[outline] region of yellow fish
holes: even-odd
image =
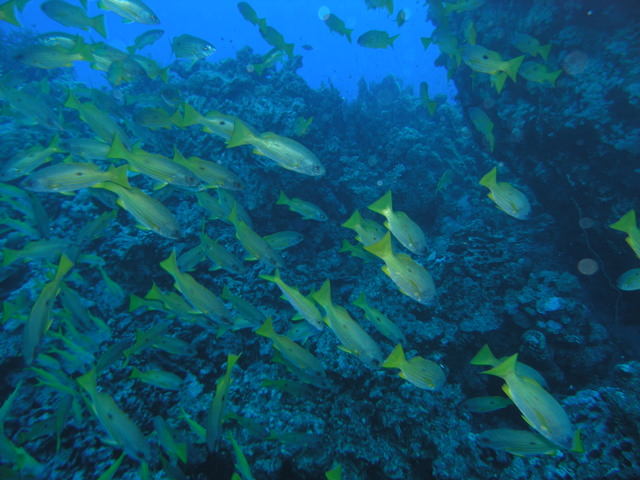
[[[393,342],[397,344],[402,342],[406,342],[406,338],[398,326],[389,319],[384,313],[368,304],[365,294],[362,293],[351,303],[363,310],[367,319],[373,324],[380,333]]]
[[[482,177],[479,183],[490,190],[488,196],[497,206],[501,210],[514,218],[522,220],[527,218],[530,213],[531,209],[530,203],[524,194],[507,182],[497,182],[497,167],[495,167]]]
[[[495,138],[493,132],[494,124],[483,109],[476,107],[471,107],[468,110],[469,117],[477,131],[483,135],[490,150],[493,153],[495,145]]]
[[[142,371],[134,367],[133,370],[129,378],[134,379],[138,379],[143,382],[163,389],[178,391],[183,383],[183,379],[173,373],[162,370],[152,370]]]
[[[117,135],[123,143],[128,144],[128,139],[126,134],[115,120],[106,112],[94,104],[89,102],[81,103],[74,95],[70,90],[64,106],[73,109],[77,111],[81,119],[91,128],[100,139],[106,142],[111,143]]]
[[[232,380],[231,373],[241,355],[228,354],[227,357],[227,367],[224,375],[218,379],[212,401],[207,413],[206,422],[206,441],[209,451],[213,451],[216,447],[222,432],[222,424],[225,412],[226,401],[229,388]]]
[[[45,69],[49,69],[67,67],[73,67],[73,63],[79,61],[93,61],[93,56],[92,51],[89,45],[82,43],[83,44],[71,49],[59,46],[40,45],[40,44],[31,45],[21,50],[15,57],[15,59],[30,66]]]
[[[342,225],[343,227],[354,230],[357,234],[355,239],[363,245],[367,246],[377,242],[385,235],[385,229],[373,220],[363,218],[357,209]]]
[[[189,126],[198,124],[203,126],[203,131],[222,137],[226,141],[230,139],[233,133],[236,117],[230,116],[217,111],[211,111],[204,115],[200,114],[197,110],[188,103],[183,103],[183,118],[180,126],[184,128]]]
[[[93,412],[113,440],[124,448],[125,452],[134,459],[142,461],[151,459],[150,448],[147,440],[138,427],[125,412],[120,409],[111,396],[106,393],[97,390],[96,377],[96,371],[95,368],[89,372],[77,378],[78,383],[88,392],[91,399],[91,405]]]
[[[391,191],[387,191],[382,197],[368,207],[372,211],[382,215],[387,219],[384,223],[385,227],[389,229],[393,235],[403,246],[416,255],[425,255],[427,247],[425,235],[421,228],[405,213],[400,211],[394,211],[392,204],[392,195]]]
[[[264,239],[242,220],[238,216],[236,204],[227,218],[234,226],[236,233],[236,237],[245,249],[251,256],[263,261],[273,267],[282,267],[284,262],[280,254],[273,249]]]
[[[325,169],[315,154],[298,142],[292,139],[268,132],[256,136],[241,120],[236,119],[232,136],[227,143],[227,148],[232,148],[242,145],[251,144],[254,148],[254,153],[265,156],[284,168],[290,170],[303,174],[313,176],[321,176],[325,174]]]
[[[5,161],[0,168],[0,179],[6,181],[15,179],[28,174],[37,168],[51,160],[51,155],[64,152],[59,143],[59,137],[56,135],[51,141],[49,145],[45,147],[38,145],[33,146],[26,150],[18,153]]]
[[[551,44],[543,45],[535,38],[530,35],[522,33],[516,33],[513,37],[511,43],[519,50],[523,53],[525,53],[534,57],[538,54],[546,63],[550,52]]]
[[[51,324],[50,317],[51,310],[61,287],[63,279],[67,274],[74,264],[66,255],[62,254],[55,274],[54,278],[44,286],[37,298],[32,308],[24,327],[22,351],[26,364],[31,364],[35,358],[36,350],[38,345],[49,328]]]
[[[174,147],[174,153],[173,162],[179,164],[187,169],[205,184],[207,188],[222,188],[236,191],[243,190],[245,186],[243,181],[235,174],[224,166],[212,161],[208,161],[195,156],[185,158],[179,150]]]
[[[469,364],[476,365],[481,365],[494,367],[498,365],[508,357],[496,358],[487,344],[485,344],[471,360]],[[537,370],[530,366],[519,361],[516,366],[516,373],[521,376],[531,378],[547,389],[548,386],[546,381],[544,378]]]
[[[61,24],[70,27],[76,27],[85,30],[91,28],[101,35],[102,37],[106,38],[107,34],[104,22],[104,15],[98,15],[94,17],[88,17],[84,9],[75,5],[70,4],[61,0],[49,0],[41,4],[41,8],[47,16]]]
[[[375,341],[350,315],[347,310],[340,306],[333,304],[331,296],[330,281],[326,280],[318,291],[312,294],[313,299],[320,304],[325,311],[326,316],[325,321],[341,343],[340,349],[356,356],[367,365],[371,367],[379,365],[382,359],[382,353],[378,345]]]
[[[176,219],[170,211],[160,202],[137,188],[125,184],[115,183],[110,181],[96,184],[91,187],[108,190],[116,194],[118,198],[116,202],[119,206],[128,212],[139,222],[142,227],[153,231],[167,238],[176,239],[180,237],[180,229]]]
[[[264,275],[260,275],[260,278],[273,283],[279,287],[283,295],[282,297],[295,309],[297,313],[301,316],[310,324],[320,331],[323,328],[322,315],[312,300],[305,296],[296,288],[285,283],[281,277],[277,269],[274,276]]]
[[[462,49],[462,60],[474,71],[494,75],[503,72],[507,74],[511,80],[515,82],[521,64],[525,57],[524,55],[514,58],[510,60],[504,61],[498,52],[493,51],[479,45],[465,45]]]
[[[175,248],[168,258],[161,262],[160,266],[172,276],[174,280],[174,286],[196,310],[213,319],[222,319],[230,317],[229,313],[221,299],[208,289],[194,279],[190,274],[182,272],[178,269]]]
[[[188,34],[183,34],[173,38],[171,45],[172,51],[177,58],[183,58],[188,60],[188,70],[198,61],[206,58],[213,54],[217,49],[210,43],[198,37]]]
[[[558,452],[558,447],[537,433],[526,430],[519,430],[502,428],[484,431],[477,435],[477,440],[479,444],[496,450],[502,450],[517,456],[527,456],[545,454],[550,455],[554,455]]]
[[[446,377],[444,372],[438,364],[430,360],[417,356],[413,357],[409,360],[406,359],[402,346],[398,344],[382,364],[382,368],[395,368],[400,369],[399,376],[421,389],[432,390],[438,390],[445,383]]]
[[[21,184],[27,190],[38,192],[57,192],[61,193],[70,192],[90,187],[101,182],[112,181],[118,183],[126,181],[127,175],[127,165],[116,168],[112,167],[104,171],[94,164],[86,163],[64,162],[38,170],[27,177]]]
[[[155,432],[156,431],[159,443],[173,462],[177,458],[184,464],[186,464],[188,460],[188,451],[186,442],[180,442],[176,440],[176,434],[166,421],[161,416],[156,416],[153,420]],[[101,478],[98,480],[105,480]]]
[[[98,0],[98,7],[104,10],[110,11],[122,17],[127,22],[135,22],[145,24],[158,24],[160,21],[153,11],[141,0]]]
[[[531,61],[527,61],[522,64],[519,72],[522,77],[529,81],[537,83],[548,83],[555,87],[555,82],[562,73],[562,68],[551,72],[546,65]]]
[[[275,332],[271,318],[267,318],[264,322],[261,327],[256,330],[256,334],[263,336],[272,340],[274,348],[280,353],[287,363],[294,367],[294,369],[312,377],[325,377],[326,374],[321,361],[310,352],[293,341],[285,335],[280,335]]]
[[[402,293],[422,304],[427,305],[432,302],[436,294],[436,288],[432,277],[428,271],[421,265],[416,262],[409,256],[402,254],[396,254],[393,252],[390,233],[388,232],[379,242],[365,247],[365,250],[383,260],[385,264],[382,268],[383,272],[393,281]]]
[[[313,203],[297,198],[290,198],[281,190],[275,205],[285,205],[292,211],[301,215],[303,219],[307,220],[326,221],[328,218],[322,209]]]
[[[399,34],[393,35],[389,35],[388,32],[380,30],[370,30],[358,36],[357,43],[361,46],[369,48],[382,49],[393,46],[394,41],[399,37]]]
[[[157,189],[161,188],[168,184],[188,189],[200,189],[202,185],[199,179],[190,170],[166,157],[161,155],[148,152],[138,147],[134,147],[130,152],[120,140],[119,136],[115,135],[108,153],[107,157],[126,160],[129,164],[131,170],[135,172],[141,173],[154,179],[160,182],[153,188]]]
[[[495,367],[482,373],[498,376],[505,381],[503,389],[507,395],[521,412],[524,418],[531,427],[552,443],[566,449],[577,449],[579,441],[579,431],[574,432],[571,421],[562,407],[539,383],[529,377],[522,377],[516,371],[518,353],[514,354]]]
[[[245,272],[246,268],[241,260],[229,252],[215,240],[209,237],[205,234],[201,232],[200,236],[201,246],[203,254],[215,265],[214,270],[221,268],[231,273],[237,274],[241,274]]]

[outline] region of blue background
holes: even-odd
[[[249,3],[261,17],[284,35],[286,41],[296,44],[295,53],[304,57],[304,65],[298,72],[314,88],[329,80],[348,99],[354,98],[360,77],[370,81],[377,81],[392,73],[406,84],[416,87],[421,81],[429,82],[431,95],[442,93],[452,96],[455,89],[446,81],[446,70],[432,65],[439,52],[433,44],[426,52],[420,42],[420,36],[430,36],[433,26],[425,21],[426,9],[422,1],[395,1],[395,12],[391,17],[385,9],[368,10],[363,0],[353,0],[345,2],[311,2],[307,0],[256,0]],[[271,48],[261,37],[257,28],[242,18],[237,8],[237,1],[208,2],[192,0],[179,1],[146,2],[161,20],[160,25],[144,25],[124,22],[116,15],[98,8],[96,2],[90,2],[88,10],[89,15],[105,14],[108,34],[107,44],[122,49],[131,44],[136,36],[152,28],[162,28],[166,34],[154,45],[143,49],[141,53],[159,61],[163,66],[173,61],[170,45],[172,37],[185,33],[198,36],[214,44],[218,51],[207,60],[213,62],[236,55],[236,51],[249,44],[258,54],[264,54]],[[79,29],[65,27],[50,19],[40,9],[41,2],[30,2],[19,17],[24,26],[32,28],[38,32],[61,31],[81,33]],[[364,48],[356,44],[358,36],[370,29],[386,30],[391,35],[400,34],[393,47],[384,50]],[[321,6],[326,6],[354,30],[351,45],[344,36],[330,31],[317,14]],[[86,65],[76,64],[81,79],[95,86],[104,82],[104,75],[91,73]],[[400,28],[395,22],[395,16],[401,8],[409,11],[407,22]],[[91,30],[83,35],[96,42],[104,39]],[[309,51],[300,48],[306,43],[314,49]],[[2,28],[14,28],[3,22]]]

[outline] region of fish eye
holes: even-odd
[[[488,55],[484,54],[483,53],[482,57],[484,60],[488,60],[489,59]]]

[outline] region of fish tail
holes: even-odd
[[[388,215],[392,212],[392,194],[389,189],[383,196],[368,207],[372,211],[380,214],[386,217]]]
[[[231,369],[234,367],[241,355],[241,354],[235,355],[237,354],[228,354],[227,359],[227,368],[226,370],[227,374],[230,374]]]
[[[15,10],[16,2],[13,0],[7,2],[0,6],[0,11],[2,14],[3,20],[16,26],[20,27],[21,25],[17,19],[15,14]]]
[[[146,303],[144,299],[134,294],[131,294],[129,298],[129,303],[128,312],[132,312],[146,305]]]
[[[47,148],[49,150],[53,153],[58,153],[65,152],[63,151],[65,150],[60,147],[60,139],[59,135],[56,134],[52,139],[50,143]]]
[[[377,242],[373,244],[368,246],[364,246],[364,249],[370,253],[384,260],[385,259],[393,256],[393,253],[391,241],[391,236],[389,232],[387,232],[382,239]]]
[[[234,127],[233,132],[231,138],[227,142],[227,148],[231,148],[252,143],[254,141],[255,137],[251,131],[241,120],[236,118],[234,121]]]
[[[275,331],[273,326],[271,316],[265,320],[262,326],[261,326],[254,332],[257,334],[269,338],[273,338],[277,335]]]
[[[490,189],[494,187],[497,183],[497,167],[495,167],[492,169],[480,179],[479,184],[486,187]]]
[[[581,437],[581,433],[580,429],[577,429],[573,437],[572,442],[572,448],[569,450],[576,453],[582,453],[584,452],[584,448],[583,443]]]
[[[64,107],[70,108],[78,110],[82,105],[81,104],[70,89],[68,91],[68,96],[64,104]]]
[[[288,205],[290,204],[290,200],[283,191],[279,191],[279,196],[276,202],[276,205]]]
[[[484,344],[475,356],[471,359],[470,364],[475,365],[484,365],[493,366],[498,365],[499,361],[494,355],[487,344]]]
[[[69,271],[73,267],[74,263],[67,255],[63,253],[60,258],[59,262],[54,279],[54,281],[60,281]]]
[[[130,158],[130,153],[124,145],[121,140],[117,132],[114,136],[111,146],[107,154],[107,158],[113,158],[127,160]]]
[[[610,228],[629,234],[636,228],[636,215],[635,210],[632,209],[616,222],[610,225]]]
[[[398,344],[389,355],[386,359],[381,365],[384,368],[401,368],[406,362],[406,358],[401,344]]]
[[[286,44],[285,42],[284,49],[282,49],[286,52],[289,57],[293,57],[294,44],[292,43],[290,43]]]
[[[110,174],[110,178],[107,180],[125,187],[130,188],[127,175],[128,169],[128,165],[126,164],[119,167],[115,167],[111,166],[107,172]]]
[[[393,3],[393,0],[386,0],[386,2],[385,4],[390,16],[393,12],[394,7]]]
[[[352,40],[351,35],[353,31],[353,29],[345,29],[345,35],[350,43],[352,43]]]
[[[549,80],[554,88],[555,86],[555,84],[558,78],[562,73],[562,70],[560,69],[558,70],[550,73],[549,76]]]
[[[237,229],[240,225],[241,221],[238,216],[237,209],[237,203],[235,200],[229,214],[226,219]]]
[[[354,248],[355,247],[348,242],[348,241],[343,239],[342,242],[341,247],[339,250],[340,253],[350,253]]]
[[[196,124],[200,123],[203,117],[195,108],[188,103],[184,101],[183,107],[183,111],[184,111],[182,120],[179,126],[183,128]]]
[[[4,248],[6,249],[3,249],[3,259],[2,266],[4,267],[9,265],[16,261],[19,257],[22,251],[8,248]]]
[[[399,34],[397,34],[395,35],[390,37],[389,40],[388,45],[392,47],[395,41],[399,36]]]
[[[182,127],[183,123],[183,117],[178,109],[171,116],[169,119],[171,124],[165,128],[171,128],[171,125],[174,125],[180,128]]]
[[[360,226],[362,222],[362,218],[361,215],[357,209],[341,226],[350,229],[354,230],[359,226]]]
[[[227,285],[226,284],[223,288],[222,295],[221,293],[221,298],[225,300],[229,300],[232,296],[232,294]]]
[[[515,82],[519,68],[523,61],[526,56],[522,55],[506,62],[505,70],[504,70],[511,80]]]
[[[159,77],[163,83],[167,84],[168,83],[169,67],[169,66],[166,67],[160,70]]]
[[[327,278],[319,290],[311,294],[312,299],[314,300],[324,308],[326,309],[328,307],[332,304],[331,295],[331,291],[330,282]]]
[[[174,144],[174,155],[172,159],[173,161],[174,162],[184,166],[188,163],[187,160],[177,147]]]
[[[264,280],[272,282],[278,284],[282,283],[282,281],[279,270],[277,268],[273,276],[264,274],[260,275],[259,277]]]
[[[540,46],[537,53],[540,54],[541,58],[546,62],[550,53],[551,46],[550,42],[549,44],[542,46]]]
[[[515,369],[516,367],[518,354],[517,353],[507,358],[502,362],[497,365],[493,368],[488,370],[480,373],[487,374],[497,376],[503,378],[503,379],[511,375],[515,374]]]
[[[97,390],[97,377],[96,368],[94,367],[86,373],[80,376],[76,379],[77,383],[85,390],[89,393],[90,397],[96,396]]]
[[[107,37],[107,33],[105,23],[104,15],[98,15],[92,18],[91,17],[92,28],[104,38],[106,39]]]
[[[507,76],[504,72],[500,72],[491,77],[491,82],[495,88],[497,92],[497,93],[501,93],[503,89],[506,82]]]
[[[428,37],[421,37],[420,40],[425,50],[430,46],[432,42],[432,38]]]
[[[365,293],[361,292],[359,295],[352,303],[354,306],[359,307],[363,309],[368,306]]]
[[[160,266],[171,275],[175,277],[180,273],[178,267],[177,263],[176,252],[174,248],[169,257],[161,262],[160,261]]]

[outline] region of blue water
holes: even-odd
[[[378,81],[390,74],[396,76],[401,82],[417,91],[417,85],[423,81],[429,82],[431,95],[443,94],[452,97],[456,90],[446,78],[446,69],[432,65],[440,52],[435,44],[425,51],[418,38],[430,36],[433,26],[426,20],[426,8],[423,1],[395,2],[395,11],[406,8],[409,20],[400,28],[385,9],[367,9],[365,3],[358,1],[338,2],[311,2],[303,0],[259,0],[251,3],[260,18],[266,18],[269,24],[281,32],[287,42],[296,44],[295,55],[303,55],[303,66],[298,72],[314,88],[324,84],[332,84],[348,99],[353,99],[357,93],[357,83],[361,78],[367,81]],[[124,22],[114,13],[101,11],[94,2],[89,2],[88,15],[105,14],[110,45],[122,49],[131,44],[136,36],[152,28],[162,28],[166,34],[155,44],[142,51],[164,66],[174,60],[170,46],[172,37],[185,33],[200,37],[212,43],[218,51],[207,60],[212,62],[234,57],[239,49],[249,45],[258,54],[266,54],[271,48],[261,37],[257,28],[243,19],[233,1],[216,2],[215,6],[203,6],[199,1],[192,0],[183,2],[157,1],[150,5],[162,23],[150,26]],[[59,31],[78,33],[77,29],[64,27],[43,14],[37,2],[31,2],[25,9],[26,25],[38,32]],[[391,35],[400,34],[392,49],[374,50],[361,47],[356,42],[359,35],[370,29],[387,30]],[[324,6],[344,20],[348,28],[354,28],[351,45],[343,37],[329,30],[320,19],[318,12]],[[81,78],[97,86],[104,83],[102,75],[94,75],[87,65],[77,64],[76,68]],[[85,36],[95,41],[102,41],[101,37],[92,31]],[[303,44],[314,48],[309,51],[302,49]],[[2,28],[14,28],[3,24]]]

